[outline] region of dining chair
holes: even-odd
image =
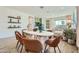
[[[25,38],[26,37],[24,31],[24,30],[28,30],[26,29],[22,29],[22,34]]]
[[[21,49],[20,52],[22,52],[22,49],[23,49],[23,40],[22,39],[23,36],[22,36],[19,31],[15,31],[15,36],[16,36],[17,44],[16,44],[17,52],[19,49],[21,47]],[[22,47],[21,46],[22,46]]]
[[[56,48],[57,46],[59,51],[61,54],[61,51],[58,45],[60,41],[61,37],[61,36],[56,37],[55,35],[55,39],[53,41],[51,40],[46,40],[45,43],[46,44],[44,52],[46,51],[47,45],[49,45],[49,47],[53,47],[54,49],[55,54],[56,52]],[[51,37],[50,36],[50,38],[51,38]],[[53,42],[50,42],[51,41]]]
[[[33,39],[35,40],[23,38],[23,41],[26,53],[27,52],[38,53],[42,52],[43,47],[42,46],[41,42],[38,40],[37,40]]]

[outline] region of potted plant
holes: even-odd
[[[76,37],[76,33],[71,29],[68,29],[64,31],[65,36],[69,44],[75,44]]]
[[[63,34],[64,32],[64,39],[63,40],[67,42],[68,40],[67,34],[67,30],[64,30]]]

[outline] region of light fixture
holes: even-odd
[[[40,9],[43,9],[44,7],[45,6],[40,6]]]

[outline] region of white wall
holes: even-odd
[[[26,29],[27,28],[28,20],[28,16],[32,16],[31,15],[24,13],[21,12],[16,10],[11,9],[4,7],[0,7],[0,38],[4,38],[14,36],[15,33],[14,32],[15,30],[19,30],[19,31],[23,29]],[[10,24],[7,22],[9,21],[8,16],[16,16],[14,17],[19,16],[21,16],[21,24],[19,25],[23,28],[17,29],[8,29],[8,28]]]

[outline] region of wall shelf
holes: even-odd
[[[22,28],[20,27],[7,27],[10,28]]]
[[[7,23],[12,23],[21,24],[21,22],[9,22]]]
[[[12,16],[8,16],[8,18],[17,19],[21,19],[21,17],[19,16],[16,17]]]
[[[14,17],[14,16],[8,16],[9,19],[9,22],[8,23],[11,23],[11,25],[8,28],[21,28],[21,26],[20,25],[16,25],[16,24],[21,24],[20,19],[22,18],[20,16]],[[14,24],[12,25],[12,24]],[[14,21],[15,20],[15,21]]]
[[[10,26],[7,28],[22,28],[19,26]]]

